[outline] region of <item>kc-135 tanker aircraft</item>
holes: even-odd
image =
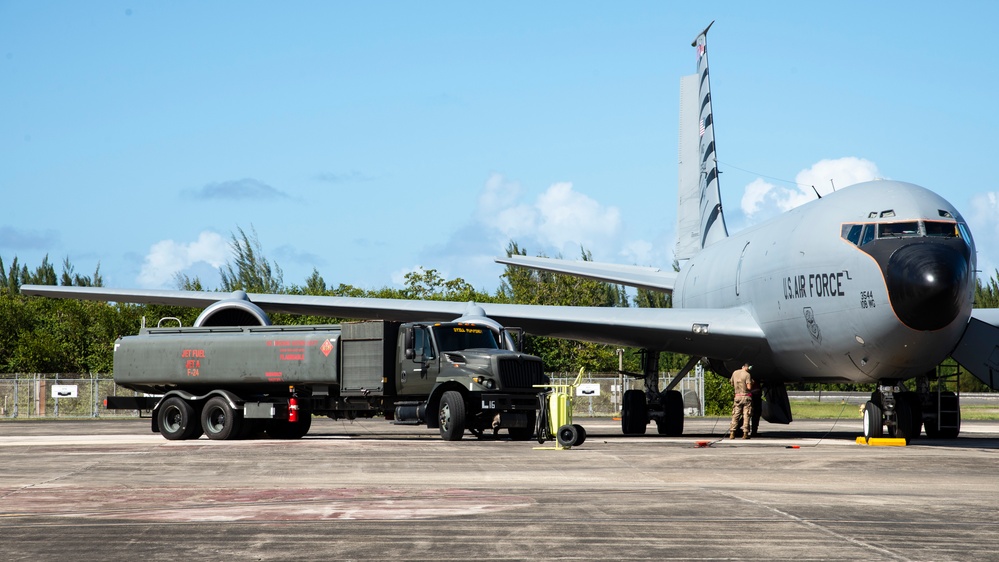
[[[792,421],[785,383],[876,383],[878,388],[865,407],[864,434],[872,438],[886,434],[911,440],[924,428],[930,437],[957,436],[960,426],[959,402],[955,393],[930,389],[937,365],[949,356],[995,389],[999,382],[999,310],[973,309],[976,274],[976,247],[965,220],[951,203],[928,189],[909,183],[881,180],[848,186],[732,236],[728,234],[720,196],[706,47],[709,26],[694,39],[698,73],[681,78],[678,245],[679,270],[516,256],[496,259],[501,263],[557,272],[672,294],[673,309],[571,307],[288,295],[92,288],[25,285],[23,294],[66,298],[206,307],[196,322],[200,325],[269,325],[268,312],[405,321],[448,321],[486,316],[503,324],[520,326],[532,334],[642,348],[645,389],[626,392],[621,421],[625,434],[644,433],[652,420],[663,435],[680,435],[683,427],[683,399],[672,387],[701,360],[725,377],[744,362],[752,363],[754,377],[763,383],[763,418],[779,424]],[[660,390],[658,358],[662,350],[691,356],[681,372]]]

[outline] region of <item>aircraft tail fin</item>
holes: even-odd
[[[705,247],[728,236],[720,198],[706,47],[706,36],[710,26],[700,33],[692,44],[697,54],[697,74],[681,77],[680,105],[678,219],[676,259],[688,259]]]

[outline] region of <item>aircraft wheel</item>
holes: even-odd
[[[909,420],[905,425],[904,436],[908,441],[919,437],[922,430],[922,408],[918,396],[912,392],[901,392],[896,395],[896,410],[903,409],[908,409],[908,414],[900,413],[898,418],[899,422],[903,422],[903,417],[908,416]]]
[[[867,401],[864,412],[864,435],[867,439],[883,437],[884,423],[881,405],[872,401]]]
[[[160,406],[157,415],[157,421],[160,433],[168,440],[182,440],[191,438],[196,432],[198,428],[194,409],[192,405],[184,399],[174,396],[164,401]]]
[[[574,445],[578,439],[579,435],[576,426],[566,424],[560,427],[557,433],[557,441],[560,446],[565,447],[570,447]]]
[[[895,412],[895,425],[889,427],[889,436],[897,438],[904,438],[907,442],[915,437],[912,434],[913,427],[911,405],[907,399],[903,397],[900,392],[896,397],[894,410]]]
[[[465,404],[461,393],[454,391],[447,391],[442,396],[439,409],[439,427],[442,438],[448,441],[456,441],[462,439],[465,429],[466,423]]]
[[[657,430],[660,435],[669,436],[673,437],[682,435],[684,422],[684,407],[682,394],[678,391],[672,390],[663,394],[664,407],[663,418],[657,420]]]
[[[586,431],[584,427],[578,424],[573,424],[573,426],[577,432],[577,436],[576,440],[573,444],[573,446],[580,446],[585,442],[587,435]]]
[[[226,399],[220,396],[216,396],[208,400],[203,409],[201,417],[202,428],[209,439],[218,440],[225,440],[239,438],[243,421],[241,412],[232,408]]]
[[[626,435],[638,435],[645,434],[648,422],[647,402],[644,391],[636,389],[625,391],[623,398],[622,413],[622,432]]]

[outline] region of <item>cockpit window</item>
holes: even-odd
[[[916,220],[909,222],[883,223],[878,225],[878,238],[906,238],[919,236],[919,224]]]
[[[950,222],[933,222],[927,221],[925,224],[926,236],[931,237],[944,237],[949,238],[959,236],[959,232],[956,223]]]
[[[899,222],[869,223],[863,224],[844,224],[841,228],[841,237],[857,246],[863,246],[877,239],[892,239],[921,237],[938,238],[948,238],[959,237],[970,243],[970,237],[965,226],[961,223],[942,221],[903,221]]]
[[[859,224],[847,224],[842,226],[842,237],[846,239],[855,245],[860,245],[860,242],[863,225]]]
[[[860,245],[866,244],[874,240],[875,233],[876,229],[876,225],[872,224],[864,225],[864,231]]]

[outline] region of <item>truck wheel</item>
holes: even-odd
[[[176,396],[166,399],[158,410],[157,420],[160,433],[168,440],[182,440],[191,438],[197,430],[194,408],[185,400]]]
[[[231,407],[225,398],[217,396],[208,400],[203,409],[201,417],[201,422],[204,432],[210,439],[219,440],[235,439],[239,436],[242,423],[242,414]]]
[[[565,424],[559,428],[556,439],[559,445],[563,447],[570,447],[576,444],[579,439],[578,428],[574,425]]]
[[[462,439],[466,424],[465,402],[460,392],[454,391],[448,391],[443,394],[440,404],[439,413],[439,427],[442,438],[448,441],[456,441]]]
[[[535,428],[537,421],[535,412],[530,412],[528,419],[528,423],[527,427],[516,428],[512,427],[508,429],[511,439],[517,441],[526,441],[531,439],[534,435]]]
[[[266,431],[268,436],[274,439],[298,439],[307,434],[311,426],[312,418],[311,414],[307,414],[298,421],[293,423],[286,420],[269,420]]]

